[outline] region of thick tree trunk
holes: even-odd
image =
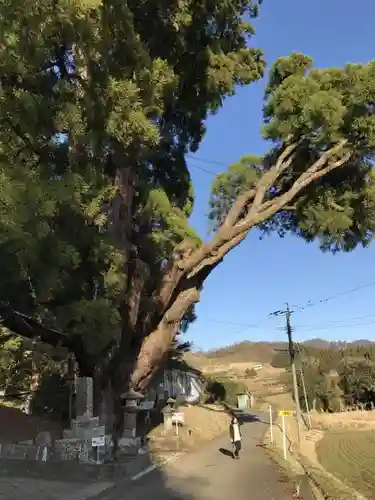
[[[291,167],[300,143],[285,144],[275,164],[263,174],[256,186],[238,196],[221,226],[212,239],[198,248],[186,240],[176,248],[169,264],[164,269],[157,286],[151,296],[144,293],[144,286],[148,278],[148,268],[138,258],[132,244],[133,231],[132,226],[134,191],[133,169],[123,166],[123,158],[114,144],[114,182],[118,190],[109,214],[110,230],[123,257],[123,271],[126,278],[119,308],[122,316],[122,337],[115,356],[110,359],[111,371],[103,375],[103,380],[111,384],[112,397],[116,418],[113,425],[115,439],[120,435],[123,424],[120,396],[129,386],[135,389],[145,389],[164,362],[177,332],[182,318],[190,306],[199,300],[199,290],[209,273],[222,261],[224,257],[244,239],[252,228],[268,220],[280,211],[292,208],[297,196],[305,187],[343,165],[350,159],[351,153],[345,141],[340,141],[325,152],[302,173],[297,175],[290,188],[279,194],[271,195],[272,187],[276,185],[281,175]],[[93,364],[85,351],[82,339],[46,328],[33,318],[25,316],[0,302],[0,312],[4,325],[21,335],[32,338],[38,335],[43,342],[66,347],[74,352],[78,361],[87,374],[93,371]]]
[[[144,391],[165,362],[176,335],[178,333],[181,321],[184,315],[193,304],[199,301],[200,296],[198,290],[207,273],[205,275],[193,280],[186,280],[182,286],[182,290],[170,301],[170,305],[165,312],[156,328],[146,335],[140,347],[134,368],[131,375],[130,383],[132,388],[136,390]]]
[[[101,425],[105,425],[107,432],[112,435],[113,447],[113,458],[117,458],[118,454],[118,443],[123,434],[124,428],[124,413],[121,398],[125,385],[125,380],[122,371],[122,365],[119,364],[115,367],[109,365],[100,360],[95,367],[93,371],[94,387],[94,415],[99,417]]]
[[[155,330],[148,335],[143,342],[136,361],[135,367],[130,379],[130,386],[137,391],[144,391],[158,372],[167,359],[169,350],[172,344],[178,329],[176,325],[162,324]]]

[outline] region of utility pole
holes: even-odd
[[[293,383],[293,389],[296,408],[296,417],[298,438],[299,447],[301,444],[301,412],[300,407],[298,387],[296,370],[295,361],[296,354],[294,345],[292,337],[291,316],[292,312],[289,307],[288,302],[286,305],[286,309],[278,311],[270,314],[276,316],[281,315],[285,316],[286,320],[286,331],[288,338],[288,348],[291,366]]]
[[[286,331],[288,336],[289,352],[291,364],[293,383],[294,395],[296,407],[296,416],[297,424],[298,440],[299,446],[301,443],[301,414],[299,396],[297,379],[295,361],[295,350],[293,341],[292,336],[291,317],[291,313],[288,303],[286,305],[285,318],[286,316]]]
[[[306,409],[308,421],[308,425],[310,431],[312,427],[312,426],[310,410],[308,401],[305,383],[305,380],[302,365],[300,367],[300,372],[303,390],[305,402]]]

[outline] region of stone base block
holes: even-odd
[[[72,428],[83,428],[81,427],[88,428],[93,428],[99,426],[99,417],[93,417],[87,418],[89,417],[78,417],[77,419],[73,419],[72,422]]]

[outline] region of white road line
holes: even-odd
[[[155,464],[151,465],[133,476],[130,479],[133,481],[135,481],[146,475],[151,472],[160,467],[163,467],[164,465],[172,460],[176,459],[183,453],[177,453],[173,455],[164,460],[161,464]]]

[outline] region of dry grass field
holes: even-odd
[[[222,348],[206,352],[188,353],[186,355],[186,361],[200,369],[208,366],[221,365],[227,366],[234,363],[236,364],[241,363],[248,365],[263,363],[270,363],[275,354],[277,348],[284,348],[286,344],[282,343],[262,342],[250,342],[247,341]]]
[[[349,412],[331,413],[333,414],[325,413],[314,413],[313,420],[314,428],[324,430],[331,431],[347,429],[356,430],[366,429],[365,430],[375,429],[375,411],[351,411]]]
[[[287,461],[283,460],[281,423],[280,419],[274,423],[273,429],[274,445],[268,444],[267,448],[271,456],[279,465],[292,475],[303,475],[307,474],[314,488],[314,492],[318,500],[362,500],[366,497],[357,493],[357,484],[342,481],[344,478],[337,473],[337,465],[333,465],[333,469],[328,469],[327,464],[321,462],[318,457],[317,450],[325,435],[332,435],[329,431],[318,430],[314,429],[309,431],[306,427],[302,426],[301,447],[298,446],[296,419],[288,416],[286,422],[287,448],[288,446]],[[358,470],[355,462],[352,466],[352,471]],[[367,499],[375,498],[374,494]],[[327,453],[326,449],[323,453]]]
[[[353,431],[327,432],[323,439],[318,443],[316,448],[318,459],[325,469],[362,494],[369,499],[375,498],[375,430],[363,430],[361,431]]]

